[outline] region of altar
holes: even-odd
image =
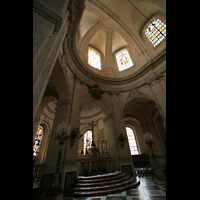
[[[112,158],[108,152],[105,152],[100,154],[99,151],[99,147],[93,146],[91,147],[89,147],[88,150],[89,153],[85,155],[83,154],[78,155],[79,174],[79,176],[86,176],[95,175],[99,174],[112,172],[113,168],[113,165]]]

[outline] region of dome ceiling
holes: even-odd
[[[73,38],[75,35],[75,42],[76,46],[73,46],[76,57],[80,65],[76,65],[88,78],[97,75],[97,78],[103,78],[103,80],[124,80],[136,75],[139,73],[155,59],[158,57],[161,52],[165,51],[166,45],[164,41],[155,48],[153,46],[148,40],[144,34],[144,29],[145,27],[153,17],[157,17],[166,23],[165,16],[165,2],[145,0],[126,0],[122,2],[121,0],[86,0],[84,5],[86,5],[78,25],[74,31]],[[114,54],[123,49],[127,49],[133,63],[133,66],[123,71],[119,71],[116,59]],[[88,50],[89,46],[95,49],[100,53],[101,61],[101,70],[94,68],[88,64]],[[91,73],[91,76],[87,73]]]

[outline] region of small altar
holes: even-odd
[[[100,153],[99,151],[99,147],[93,146],[92,146],[88,148],[88,154],[85,155],[83,154],[78,155],[79,174],[79,176],[87,176],[100,174],[105,173],[112,172],[113,169],[112,158],[108,152],[104,152]]]

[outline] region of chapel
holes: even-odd
[[[138,174],[140,168],[146,169],[146,173],[153,171],[158,180],[165,180],[166,164],[166,0],[160,0],[50,0],[33,0],[33,189],[41,188],[45,198],[63,199],[67,196],[84,196],[84,193],[73,192],[72,185],[85,178],[92,177],[111,180],[121,178],[121,182],[113,186],[113,190],[117,191],[140,185]],[[111,183],[109,189],[99,191],[93,190],[93,194],[107,194],[112,191]],[[89,191],[85,196],[90,195]]]

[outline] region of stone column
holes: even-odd
[[[110,126],[113,126],[115,128],[105,135],[107,136],[107,139],[108,152],[110,152],[109,149],[113,147],[111,146],[115,146],[115,150],[116,154],[115,155],[116,157],[114,158],[118,159],[119,168],[122,172],[126,166],[126,171],[129,167],[129,171],[132,171],[132,175],[135,176],[135,170],[133,164],[129,146],[128,142],[128,138],[124,143],[124,147],[121,147],[118,137],[121,133],[126,137],[127,137],[127,135],[125,127],[125,123],[124,119],[123,114],[121,111],[121,108],[119,98],[119,94],[117,93],[114,94],[110,93],[112,103],[113,115],[113,120],[112,124],[110,124],[109,128],[111,128]]]
[[[61,167],[62,173],[63,175],[61,180],[62,184],[62,189],[64,189],[66,178],[66,173],[71,173],[76,172],[76,180],[78,177],[78,171],[79,173],[77,158],[78,160],[78,138],[75,138],[73,146],[71,148],[70,141],[70,137],[67,142],[67,146],[66,146],[62,164],[62,169]],[[80,113],[81,109],[80,104],[80,96],[82,88],[82,86],[79,82],[76,76],[75,77],[74,82],[74,86],[73,97],[71,107],[72,105],[71,113],[70,117],[69,122],[71,126],[71,131],[75,128],[77,127],[80,128]],[[81,141],[84,138],[80,138]]]
[[[46,164],[44,173],[50,174],[54,174],[55,170],[58,153],[59,149],[59,145],[57,140],[55,140],[55,134],[57,130],[58,123],[60,123],[65,120],[68,121],[69,114],[71,105],[71,101],[69,99],[62,102],[57,103],[57,109],[53,125],[48,147],[45,163]],[[66,143],[65,143],[63,147],[62,158],[61,156],[61,161],[63,160],[65,147]]]
[[[151,91],[153,96],[156,98],[159,104],[160,105],[157,105],[158,108],[163,119],[163,124],[166,130],[166,85],[162,78],[162,74],[160,75],[159,75],[152,80],[148,81],[147,84],[148,85],[149,85]]]
[[[161,137],[158,131],[157,132],[156,124],[154,123],[150,124],[142,124],[141,127],[143,131],[143,133],[148,132],[152,135],[154,142],[152,145],[152,147],[155,157],[165,157],[166,155],[166,150],[161,138]],[[148,153],[149,151],[150,160],[154,159],[151,157],[153,156],[150,148],[149,145],[145,145],[147,146]],[[165,164],[165,158],[160,158],[162,159],[157,158],[157,163],[159,164],[164,162]]]
[[[67,20],[68,15],[66,15],[63,23],[61,28],[60,28],[59,32],[55,32],[55,33],[51,32],[47,41],[45,41],[44,47],[40,49],[40,55],[35,56],[33,62],[33,122],[34,120],[37,112],[43,96],[46,87],[49,79],[51,75],[53,68],[57,58],[60,46],[63,42],[65,36],[68,29],[69,22]]]

